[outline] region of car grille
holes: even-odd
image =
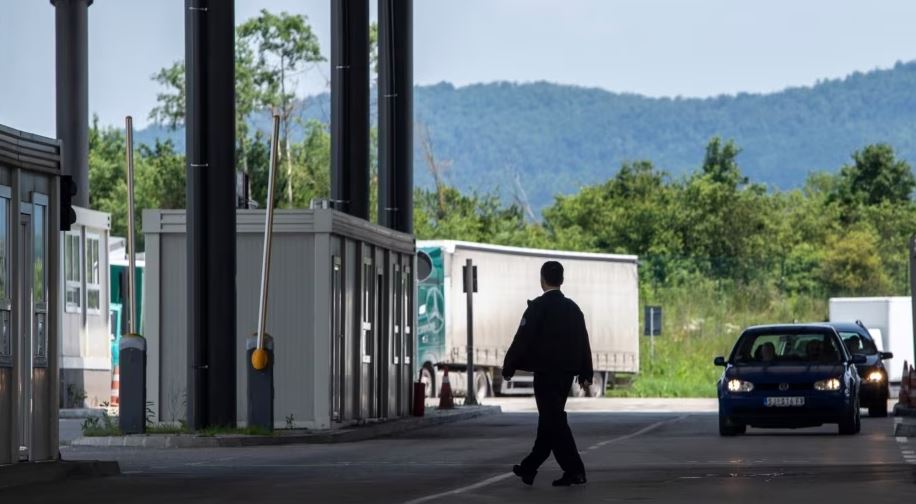
[[[754,391],[780,391],[780,383],[754,383]],[[790,391],[809,390],[813,390],[813,382],[804,382],[802,383],[789,383],[786,392]]]

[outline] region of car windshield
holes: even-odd
[[[843,340],[846,347],[850,354],[856,355],[874,355],[878,352],[874,342],[870,337],[856,332],[842,332],[841,330],[840,335]]]
[[[838,347],[834,336],[826,333],[788,333],[784,332],[774,333],[759,332],[744,334],[739,341],[734,352],[733,362],[737,364],[764,364],[837,363],[841,361],[842,353]]]

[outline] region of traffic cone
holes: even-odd
[[[119,366],[115,366],[112,373],[111,390],[110,406],[115,407],[119,406],[119,397],[120,379]]]
[[[908,362],[904,361],[903,369],[899,391],[898,400],[898,404],[904,407],[908,407],[910,404],[910,379],[909,381],[910,372]]]
[[[450,409],[454,408],[454,402],[448,374],[448,367],[444,367],[444,372],[443,381],[440,392],[440,398],[439,409]]]

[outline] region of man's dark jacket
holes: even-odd
[[[511,377],[517,369],[539,373],[567,373],[577,375],[581,378],[591,380],[593,372],[591,351],[583,314],[575,302],[564,296],[560,290],[550,290],[529,303],[517,332],[504,360],[503,375]]]

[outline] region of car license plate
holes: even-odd
[[[805,402],[805,397],[766,397],[765,406],[770,407],[793,407],[804,406]]]

